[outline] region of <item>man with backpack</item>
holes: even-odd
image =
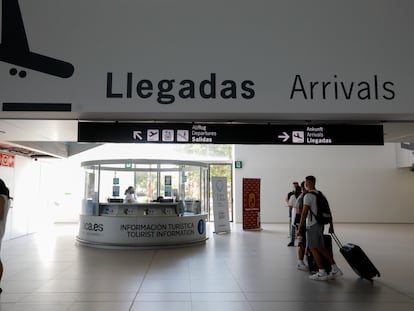
[[[305,186],[308,192],[304,197],[303,209],[300,224],[300,228],[306,227],[306,234],[307,246],[310,250],[318,267],[319,271],[314,274],[309,276],[310,279],[324,281],[344,275],[339,268],[334,261],[332,253],[324,246],[324,225],[329,223],[329,234],[334,232],[332,217],[327,200],[320,191],[315,189],[316,179],[314,176],[307,176],[305,179]],[[332,266],[331,271],[328,275],[324,266],[324,259]],[[302,230],[298,230],[299,235]]]

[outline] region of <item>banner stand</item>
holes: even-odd
[[[243,230],[255,230],[259,231],[263,229],[261,227],[260,210],[260,185],[261,179],[255,178],[243,178]]]
[[[214,225],[215,229],[214,233],[218,234],[221,233],[230,233],[230,228],[229,215],[228,204],[227,181],[227,177],[222,177],[212,176],[212,193],[213,197],[214,217]]]

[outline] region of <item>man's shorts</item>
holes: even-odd
[[[315,224],[306,229],[307,243],[307,247],[310,248],[324,248],[324,237],[323,239],[324,226],[319,224]]]

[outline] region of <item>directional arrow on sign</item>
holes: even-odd
[[[285,142],[291,137],[285,132],[283,132],[283,134],[278,136],[279,139],[283,139],[283,142]]]
[[[143,140],[142,136],[140,135],[142,135],[142,131],[133,131],[133,139],[138,140],[136,139]]]

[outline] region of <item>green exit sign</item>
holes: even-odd
[[[235,161],[235,168],[242,168],[243,164],[242,161]]]
[[[132,163],[126,163],[125,166],[125,168],[132,168]]]

